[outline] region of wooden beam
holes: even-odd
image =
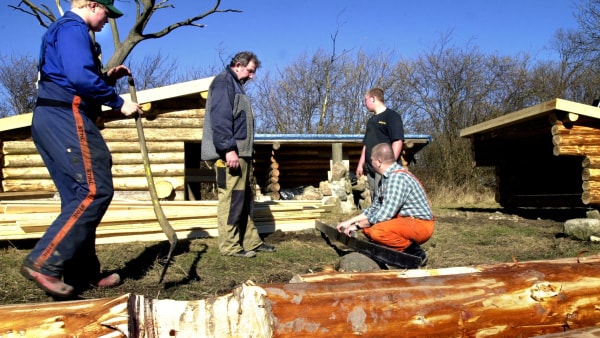
[[[519,124],[523,122],[537,117],[544,114],[549,114],[556,110],[568,113],[572,113],[600,119],[600,108],[589,105],[556,98],[552,100],[535,105],[512,113],[506,114],[494,119],[492,119],[476,125],[462,129],[460,133],[460,137],[466,137],[490,131],[508,126]]]

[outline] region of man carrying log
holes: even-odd
[[[432,212],[430,204],[423,187],[416,177],[396,162],[392,147],[384,142],[373,147],[371,158],[374,170],[383,177],[372,205],[367,208],[360,214],[340,223],[336,227],[338,231],[350,236],[352,232],[362,229],[366,237],[373,242],[401,252],[420,257],[424,265],[426,261],[426,254],[420,245],[427,241],[433,233],[435,219]]]

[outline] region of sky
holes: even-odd
[[[254,51],[262,62],[261,70],[282,70],[304,54],[309,55],[320,49],[331,52],[332,36],[337,32],[336,51],[361,51],[370,55],[381,51],[392,51],[400,57],[412,58],[428,51],[446,35],[450,34],[450,44],[461,47],[470,44],[478,47],[482,52],[513,56],[525,51],[539,60],[553,59],[554,54],[546,48],[557,30],[578,28],[574,16],[577,0],[370,0],[308,0],[300,1],[278,0],[222,0],[221,9],[239,9],[242,13],[216,13],[201,21],[205,28],[181,27],[161,39],[147,40],[137,46],[132,57],[136,59],[154,55],[157,51],[178,63],[180,69],[194,69],[222,64],[221,56],[228,62],[233,53],[244,50]],[[37,57],[40,40],[44,30],[33,17],[9,8],[8,4],[16,5],[21,0],[0,0],[0,54],[29,55]],[[156,31],[171,23],[205,11],[215,3],[211,0],[168,0],[176,7],[159,10],[153,17],[146,30],[147,34]],[[134,0],[116,0],[114,5],[126,14],[117,21],[123,39],[135,16]],[[108,24],[97,36],[105,55],[111,54],[112,38]],[[54,9],[54,0],[43,1]],[[69,3],[62,1],[64,8],[69,8]]]

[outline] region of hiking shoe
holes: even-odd
[[[69,297],[73,294],[74,290],[72,286],[65,283],[60,279],[55,277],[48,276],[34,270],[26,266],[22,266],[20,273],[26,278],[36,283],[41,289],[50,294],[58,297],[65,298]]]
[[[121,280],[120,275],[116,273],[113,273],[97,281],[96,286],[102,288],[110,288],[118,286],[121,282]]]
[[[268,252],[272,252],[276,251],[276,250],[275,246],[269,245],[264,243],[255,249],[253,250],[257,251]]]
[[[422,267],[426,265],[428,260],[426,253],[423,249],[418,243],[414,242],[412,242],[409,247],[406,248],[404,252],[411,255],[421,258],[421,262],[419,266],[420,267]]]
[[[232,255],[232,256],[237,257],[251,258],[256,256],[256,252],[251,250],[250,251],[246,251],[242,249],[238,252]]]

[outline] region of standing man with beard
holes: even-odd
[[[254,53],[245,51],[235,54],[227,68],[214,78],[209,88],[204,123],[201,153],[202,160],[208,161],[214,165],[218,190],[218,236],[219,250],[222,255],[250,258],[256,256],[256,251],[273,252],[276,248],[262,242],[252,218],[253,208],[253,194],[250,180],[252,173],[252,163],[254,136],[254,115],[249,98],[246,94],[244,84],[253,78],[256,71],[260,66],[260,62]]]

